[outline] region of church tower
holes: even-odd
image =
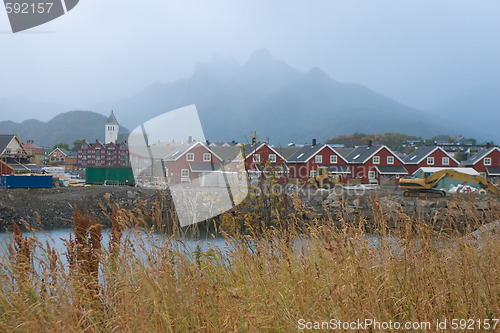
[[[119,129],[119,125],[117,121],[113,111],[112,110],[111,114],[106,122],[105,127],[105,144],[112,143],[110,142],[116,143],[116,142],[118,138]]]

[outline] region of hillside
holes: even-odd
[[[77,139],[86,139],[87,141],[104,140],[104,128],[107,117],[97,113],[89,111],[70,111],[58,115],[47,122],[43,122],[36,120],[28,120],[18,123],[7,121],[0,122],[0,133],[9,134],[17,134],[23,142],[30,140],[34,140],[37,145],[51,147],[59,143],[66,143],[70,144]]]
[[[269,137],[272,143],[285,144],[291,141],[308,142],[313,138],[324,140],[347,133],[361,132],[372,133],[397,132],[426,137],[442,134],[453,135],[457,133],[427,113],[411,108],[363,86],[335,81],[320,69],[316,68],[304,73],[282,61],[274,59],[267,50],[258,50],[242,65],[232,58],[215,58],[210,62],[196,65],[193,74],[190,78],[169,83],[155,83],[134,96],[121,101],[93,106],[93,110],[106,114],[113,107],[120,122],[131,128],[162,113],[191,104],[196,104],[206,136],[209,140],[246,140],[252,131],[256,131],[260,138]]]

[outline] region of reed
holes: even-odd
[[[386,206],[375,196],[373,204],[374,221],[369,223],[364,216],[350,216],[346,213],[308,220],[306,208],[297,198],[290,198],[291,211],[273,213],[273,209],[282,209],[271,201],[266,202],[263,217],[243,204],[242,211],[225,214],[218,227],[225,240],[225,247],[211,246],[204,250],[200,247],[191,250],[170,234],[151,233],[150,221],[158,221],[158,213],[141,210],[128,211],[117,207],[108,208],[107,216],[112,227],[109,246],[103,246],[100,223],[87,212],[74,211],[74,234],[66,243],[67,264],[62,264],[61,255],[50,246],[23,236],[20,229],[15,229],[8,251],[1,261],[0,331],[167,332],[224,332],[297,331],[299,320],[324,322],[333,319],[352,321],[370,318],[380,321],[417,322],[458,319],[493,319],[500,317],[500,244],[495,234],[484,234],[479,241],[464,236],[468,232],[498,217],[500,211],[496,201],[485,211],[475,210],[466,199],[455,199],[456,206],[451,204],[448,212],[450,221],[458,214],[466,227],[447,228],[446,232],[436,227],[435,221],[406,215],[404,210]],[[239,228],[226,228],[231,222]],[[397,221],[388,223],[388,215]]]

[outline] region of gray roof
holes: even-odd
[[[106,125],[118,125],[118,123],[115,116],[113,111],[112,111],[107,121],[106,120]]]
[[[302,148],[303,147],[291,146],[289,147],[273,147],[278,153],[286,159],[288,160],[289,158]]]
[[[487,169],[487,174],[490,176],[500,176],[500,167],[489,167],[485,168]]]
[[[411,153],[406,156],[403,160],[405,164],[417,164],[425,158],[430,154],[436,149],[440,149],[439,148],[438,146],[424,146],[416,148],[412,153]]]
[[[189,144],[182,144],[182,145],[165,148],[162,149],[168,149],[168,153],[167,154],[163,159],[163,160],[168,161],[174,161],[188,151],[191,147],[195,145],[197,143],[193,143]]]
[[[472,166],[475,164],[490,153],[491,152],[496,149],[499,149],[496,147],[492,147],[488,149],[486,148],[479,150],[475,155],[471,157],[463,163],[463,165],[468,166]]]
[[[327,145],[323,144],[317,144],[313,146],[311,145],[307,145],[302,147],[292,155],[288,158],[288,162],[291,162],[302,163],[306,161],[313,156]]]
[[[393,175],[404,174],[408,174],[407,170],[402,166],[383,166],[377,165],[376,168],[380,174],[385,175]]]
[[[2,153],[10,142],[15,135],[9,134],[8,135],[4,134],[5,135],[0,135],[0,153]]]
[[[235,146],[210,146],[209,149],[220,158],[227,163],[236,159],[241,150],[239,147]]]
[[[379,150],[384,146],[380,145],[375,145],[373,146],[360,146],[354,149],[346,158],[347,162],[351,164],[363,163],[367,160]]]
[[[343,157],[347,160],[347,156],[355,150],[355,148],[335,148],[335,152],[336,151]]]

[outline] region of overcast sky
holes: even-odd
[[[340,1],[244,0],[81,0],[78,6],[67,14],[49,23],[21,33],[11,34],[5,9],[0,7],[0,98],[19,96],[31,100],[63,104],[72,109],[85,107],[99,102],[116,100],[132,95],[154,82],[168,82],[191,75],[195,62],[207,61],[216,53],[245,61],[256,48],[268,48],[274,57],[304,71],[317,66],[339,81],[362,84],[408,105],[427,110],[464,89],[500,80],[500,0],[346,0]],[[33,110],[32,118],[47,118]],[[9,117],[1,109],[1,121]]]

